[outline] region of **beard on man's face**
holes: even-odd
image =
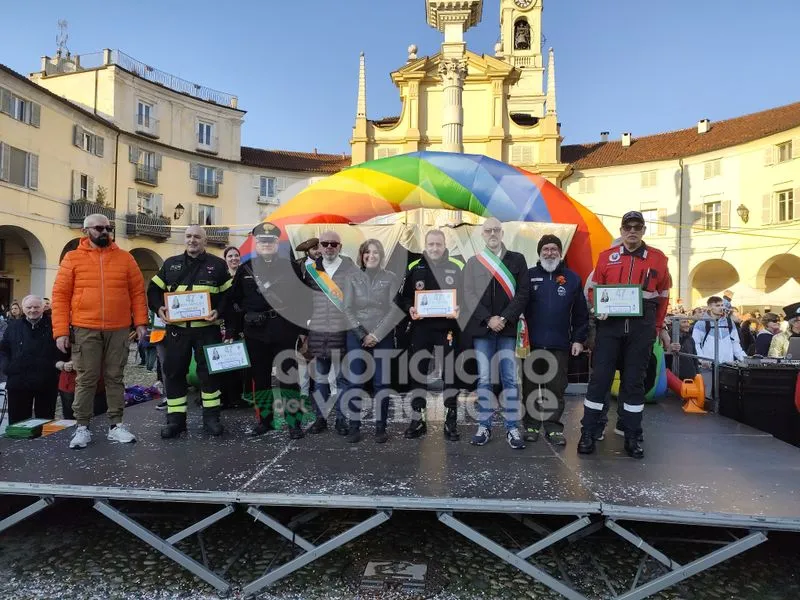
[[[551,273],[555,271],[558,267],[561,261],[561,258],[545,258],[540,256],[539,260],[541,265],[546,272]]]
[[[100,247],[107,247],[111,241],[110,234],[106,233],[96,235],[91,235],[90,233],[91,240],[94,244]]]

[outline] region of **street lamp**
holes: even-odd
[[[175,208],[174,215],[174,220],[180,220],[180,219],[184,213],[185,209],[182,204],[179,203]]]
[[[740,204],[737,209],[737,213],[743,223],[747,223],[749,219],[749,210],[744,204]]]

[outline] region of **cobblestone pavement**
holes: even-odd
[[[428,598],[436,600],[520,599],[549,600],[559,596],[439,523],[432,513],[395,513],[390,521],[284,579],[257,596],[263,600],[381,598]],[[92,509],[89,501],[60,501],[42,513],[0,534],[0,598],[19,600],[158,600],[219,598],[215,590]],[[800,597],[800,534],[771,534],[767,543],[653,597],[667,600],[780,600]],[[295,556],[295,547],[239,510],[233,515],[179,544],[179,548],[201,562],[206,558],[210,566],[234,586],[230,597],[240,599],[242,586]],[[563,541],[537,557],[537,565],[559,579],[565,579],[588,598],[609,598],[611,586],[619,593],[629,587],[641,565],[642,553],[607,531],[579,541]],[[365,565],[372,559],[426,563],[428,569],[424,593],[414,597],[396,592],[362,592],[359,588]],[[724,531],[645,525],[631,528],[682,565],[716,548],[702,541],[731,539]],[[114,504],[164,538],[217,509],[195,505],[172,505],[153,503]],[[535,533],[506,516],[470,515],[461,517],[478,530],[510,549],[523,547],[539,539]],[[301,526],[298,532],[308,540],[326,540],[365,518],[364,512],[330,512]],[[126,385],[152,385],[156,376],[135,365],[137,358],[133,350],[126,371]],[[0,518],[27,504],[29,500],[4,497],[0,503]],[[639,577],[640,583],[665,572],[654,560],[647,560]],[[545,520],[540,523],[554,529],[563,522]],[[287,517],[291,511],[269,511],[273,516]]]
[[[293,574],[257,596],[262,599],[432,598],[438,600],[473,599],[555,599],[560,597],[438,523],[434,515],[423,513],[396,513],[389,522]],[[97,513],[87,501],[63,501],[0,535],[0,597],[18,600],[70,599],[125,600],[209,599],[218,597],[214,590]],[[800,597],[800,586],[796,566],[800,561],[800,535],[772,535],[768,543],[654,597],[673,600],[780,600]],[[181,542],[178,547],[202,562],[204,550],[211,566],[235,585],[231,597],[240,599],[242,586],[293,556],[293,546],[240,511],[204,531],[202,548],[196,536]],[[635,577],[641,554],[608,532],[572,543],[562,542],[539,558],[536,564],[557,577],[565,578],[589,598],[609,598],[608,588],[600,575],[601,571],[618,592]],[[358,585],[369,560],[404,560],[428,564],[425,594],[411,597],[397,592],[361,593]],[[147,503],[116,504],[163,538],[211,512],[210,508]],[[725,533],[658,526],[641,526],[634,529],[682,564],[713,548],[707,544],[689,543],[685,539],[725,539]],[[526,545],[537,539],[533,533],[507,516],[463,517],[471,525],[510,548]],[[361,513],[343,512],[302,525],[299,531],[306,539],[327,539],[365,517]],[[652,559],[646,563],[642,580],[664,572]]]

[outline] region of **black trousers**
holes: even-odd
[[[201,386],[201,395],[203,408],[214,408],[220,406],[220,391],[215,377],[209,374],[204,350],[204,346],[219,344],[221,340],[219,327],[213,325],[202,327],[169,327],[165,339],[164,383],[167,394],[167,413],[178,412],[185,413],[187,409],[187,384],[186,379],[193,355],[195,359],[197,375]]]
[[[534,349],[524,362],[522,377],[523,401],[523,427],[528,428],[543,428],[546,433],[563,432],[564,426],[561,420],[565,407],[564,396],[568,383],[568,374],[569,352],[565,350],[555,350]],[[543,357],[544,352],[549,358]]]
[[[245,375],[246,392],[255,392],[256,396],[260,392],[276,388],[291,391],[284,400],[284,409],[287,422],[290,426],[294,425],[293,419],[300,413],[298,367],[296,354],[293,347],[287,349],[285,340],[266,341],[259,338],[246,336],[245,341],[252,368]],[[273,367],[276,371],[276,379],[273,386]]]
[[[35,390],[27,389],[7,389],[9,424],[13,424],[33,417],[54,420],[58,389],[57,381],[45,388]]]
[[[427,326],[422,322],[417,322],[412,325],[411,348],[412,355],[408,358],[419,365],[418,370],[412,370],[414,388],[411,392],[412,396],[412,409],[418,411],[426,407],[427,374],[433,369],[436,362],[433,357],[424,358],[417,363],[413,358],[415,353],[420,352],[431,353],[434,357],[438,351],[442,358],[443,399],[445,408],[456,409],[459,391],[459,387],[455,366],[455,350],[458,346],[458,333],[457,326],[454,320],[453,330],[444,330]],[[448,333],[452,334],[452,339],[448,341]]]
[[[641,432],[642,413],[645,401],[645,378],[656,335],[655,324],[655,306],[645,302],[645,313],[643,317],[635,318],[618,318],[610,317],[605,321],[598,321],[597,333],[594,353],[594,368],[588,386],[584,407],[583,428],[596,433],[602,426],[604,407],[618,364],[621,372],[620,390],[618,400],[621,406],[622,427],[627,436],[638,436]]]

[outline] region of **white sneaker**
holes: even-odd
[[[108,430],[107,440],[120,443],[131,443],[136,441],[135,436],[128,430],[126,424],[120,423]]]
[[[78,426],[70,442],[69,447],[72,449],[81,449],[86,448],[91,441],[92,437],[90,432],[87,426]]]

